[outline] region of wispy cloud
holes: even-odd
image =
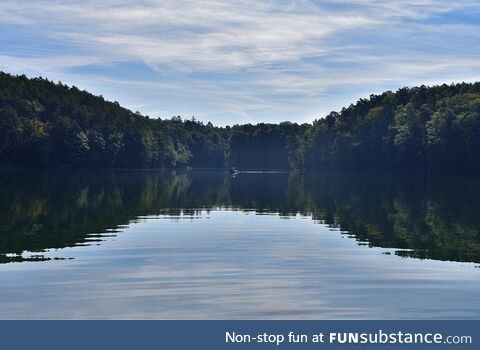
[[[50,1],[20,2],[7,0],[0,3],[0,27],[5,34],[0,38],[0,67],[11,72],[43,75],[88,89],[145,113],[164,117],[181,114],[222,123],[289,120],[307,121],[371,93],[412,84],[472,80],[478,78],[480,49],[476,44],[480,38],[480,25],[471,18],[480,15],[480,6],[474,1],[433,1],[428,0],[391,2],[373,0],[289,1],[255,1],[251,0],[223,1],[208,0],[199,2],[191,0],[167,1]]]

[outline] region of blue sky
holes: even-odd
[[[476,1],[413,0],[401,1],[349,0],[305,1],[208,0],[92,1],[63,1],[49,0],[23,1],[3,0],[0,4],[0,69],[11,73],[45,77],[100,94],[133,110],[155,117],[168,118],[176,114],[188,118],[193,117],[219,125],[245,123],[291,121],[308,122],[371,94],[407,86],[480,80],[480,4]]]

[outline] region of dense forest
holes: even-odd
[[[69,87],[60,83],[56,84],[45,79],[39,78],[29,79],[24,76],[13,76],[2,73],[0,77],[0,162],[7,163],[40,166],[70,166],[135,168],[191,165],[218,167],[224,166],[227,137],[226,129],[215,128],[210,124],[205,125],[194,120],[184,120],[176,116],[169,120],[151,119],[123,108],[116,102],[105,101],[103,97],[90,94],[75,87]]]
[[[358,170],[370,169],[391,171],[480,172],[480,83],[469,84],[468,83],[428,87],[402,88],[395,92],[388,91],[380,95],[371,95],[369,99],[362,99],[339,112],[332,112],[324,118],[314,121],[312,126],[304,134],[298,135],[294,155],[289,159],[295,168]]]
[[[241,169],[368,170],[397,171],[433,171],[480,172],[480,83],[466,83],[428,87],[402,88],[395,92],[388,91],[380,95],[371,95],[369,99],[362,99],[339,112],[334,112],[309,124],[284,123],[276,124],[239,125],[218,127],[191,119],[176,117],[164,120],[145,116],[121,107],[119,103],[106,101],[102,96],[95,96],[85,91],[41,78],[29,78],[0,72],[0,163],[7,164],[48,167],[68,166],[81,167],[144,168],[176,167],[219,168],[233,165]]]

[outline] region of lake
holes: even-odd
[[[0,319],[480,319],[480,179],[464,176],[398,176],[363,174],[242,173],[235,176],[219,171],[53,171],[36,173],[27,171],[2,171],[0,178]]]

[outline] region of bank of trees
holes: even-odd
[[[445,85],[430,87],[403,88],[395,92],[388,91],[380,95],[373,95],[337,112],[332,112],[324,118],[314,121],[312,126],[303,135],[299,135],[295,157],[291,163],[294,167],[310,169],[361,170],[411,171],[433,171],[480,172],[480,83],[470,84]]]
[[[221,168],[227,166],[257,169],[355,170],[480,172],[480,83],[447,85],[429,87],[403,88],[395,92],[390,91],[361,100],[338,112],[334,112],[309,124],[300,125],[288,122],[277,124],[238,125],[222,128],[191,119],[187,120],[177,117],[165,120],[150,118],[123,108],[119,104],[66,85],[39,78],[32,79],[0,73],[0,163],[47,167],[60,166],[139,168],[148,167],[174,167]]]
[[[1,72],[0,77],[0,162],[5,163],[45,166],[115,167],[130,168],[153,167],[169,167],[191,165],[200,165],[210,167],[224,166],[225,161],[226,139],[225,130],[201,123],[194,120],[186,120],[176,117],[169,120],[151,119],[123,108],[116,102],[109,102],[100,96],[95,96],[79,89],[39,78],[29,79],[24,76],[12,76]]]
[[[255,125],[248,124],[244,125],[236,125],[231,129],[229,137],[229,152],[228,163],[236,166],[240,168],[263,169],[286,169],[290,168],[290,161],[291,155],[295,152],[293,140],[299,135],[302,135],[308,128],[308,124],[300,125],[289,122],[283,122],[279,124],[266,124],[262,123]]]

